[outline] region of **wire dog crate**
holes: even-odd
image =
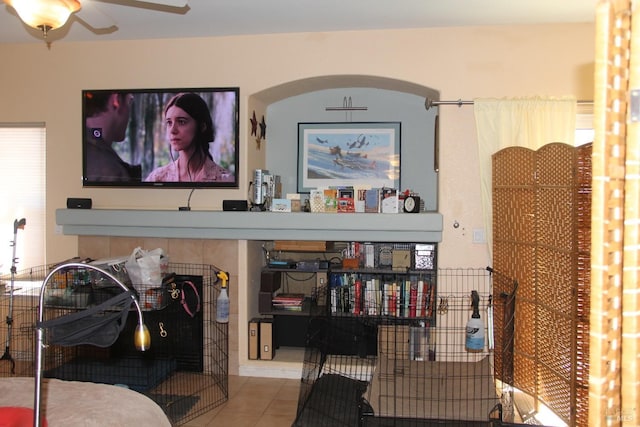
[[[377,316],[332,317],[330,313],[312,318],[309,325],[295,427],[336,426],[361,426],[500,425],[512,423],[514,414],[511,388],[513,351],[513,328],[516,282],[488,269],[438,269],[437,274],[437,300],[435,317],[429,319]],[[471,290],[479,291],[481,316],[485,321],[485,345],[482,351],[472,353],[465,348],[466,323],[472,315]],[[492,295],[494,284],[498,279],[509,284],[497,288],[514,290],[509,294]]]
[[[127,316],[126,324],[115,343],[106,348],[84,345],[69,347],[51,344],[47,348],[43,365],[44,377],[120,385],[145,394],[161,406],[173,425],[180,425],[224,403],[228,398],[228,325],[215,322],[216,301],[220,290],[217,281],[217,268],[211,265],[170,263],[167,270],[171,273],[160,288],[136,288],[145,321],[151,335],[151,348],[142,354],[135,350],[133,337],[138,318],[133,315]],[[34,333],[41,287],[53,265],[24,269],[16,274],[12,293],[8,278],[1,278],[5,285],[5,292],[0,301],[0,309],[9,318],[9,302],[13,304],[11,316],[12,336],[7,342],[4,367],[0,360],[0,376],[34,376]],[[117,289],[114,283],[75,269],[51,277],[45,289],[43,314],[45,321],[93,307],[109,299]],[[0,337],[6,339],[10,328],[3,328]]]

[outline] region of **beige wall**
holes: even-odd
[[[54,234],[54,210],[64,206],[67,196],[92,197],[95,207],[154,208],[174,209],[186,201],[187,190],[139,190],[83,189],[81,185],[80,118],[80,90],[87,88],[133,88],[187,86],[239,86],[241,90],[241,170],[246,173],[249,159],[258,155],[254,144],[248,143],[248,97],[257,92],[290,81],[317,76],[339,74],[358,74],[388,77],[421,84],[440,90],[442,99],[539,95],[574,95],[581,99],[592,99],[594,28],[592,24],[513,27],[485,27],[297,34],[114,42],[54,43],[49,50],[44,43],[1,45],[0,122],[47,122],[47,253],[50,261],[77,254],[77,238]],[[466,265],[483,266],[487,261],[485,247],[471,244],[470,229],[481,226],[481,218],[473,113],[472,107],[441,106],[440,210],[445,219],[445,232],[440,254],[441,265],[460,266],[462,255]],[[244,198],[248,180],[246,175],[241,178],[240,190],[198,191],[191,198],[194,209],[220,209],[222,199]],[[462,225],[457,230],[450,226],[455,219]],[[224,63],[218,55],[225,55]]]
[[[64,207],[67,197],[92,197],[94,208],[175,209],[186,202],[189,190],[83,189],[81,183],[81,90],[91,88],[143,88],[166,87],[239,86],[241,93],[240,151],[242,176],[239,190],[197,190],[190,203],[194,209],[221,209],[222,199],[244,199],[250,178],[249,171],[261,163],[264,151],[256,152],[256,144],[249,140],[249,96],[291,81],[329,75],[369,75],[401,80],[440,90],[441,99],[452,100],[482,97],[552,96],[573,95],[580,99],[593,99],[594,24],[451,28],[298,34],[86,43],[55,42],[49,50],[44,43],[0,45],[2,64],[0,68],[0,122],[45,122],[47,130],[47,261],[51,262],[77,255],[79,250],[77,237],[55,234],[55,209]],[[445,267],[484,267],[489,263],[486,245],[472,244],[472,229],[483,227],[473,107],[442,106],[440,114],[440,154],[439,211],[444,215],[444,232],[439,254],[439,265]],[[242,243],[231,252],[237,263],[221,256],[232,265],[225,265],[217,259],[212,263],[238,274],[238,319],[245,320],[252,314],[246,303],[248,290],[256,287],[249,269],[246,245]],[[89,239],[81,245],[87,256],[97,257],[100,243]],[[237,334],[241,355],[244,351],[244,325]],[[174,241],[170,256],[184,257]],[[252,104],[251,110],[263,111],[264,105]],[[117,247],[109,250],[110,254],[121,255]],[[132,241],[125,240],[124,244],[130,251]],[[262,98],[251,102],[270,102]],[[453,229],[454,220],[461,225]]]

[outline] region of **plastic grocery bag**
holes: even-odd
[[[133,251],[129,258],[125,263],[125,267],[131,280],[132,284],[153,285],[161,286],[163,277],[167,270],[168,259],[163,250],[159,248],[149,251],[145,250],[140,247],[136,247]]]

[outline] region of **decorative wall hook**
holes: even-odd
[[[264,114],[261,119],[261,121],[259,125],[260,128],[259,139],[265,140],[266,138],[266,130],[267,126],[266,124]]]
[[[254,109],[252,117],[250,120],[251,124],[251,136],[256,136],[257,134],[257,126],[258,124],[255,111]]]

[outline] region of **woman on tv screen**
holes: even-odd
[[[234,178],[229,171],[215,163],[209,151],[209,143],[214,140],[214,129],[210,111],[206,103],[197,93],[180,93],[171,98],[164,109],[164,123],[170,146],[171,162],[155,169],[146,177],[145,181],[153,182],[157,181],[162,182],[178,181],[183,182],[207,182],[211,181],[232,182]]]

